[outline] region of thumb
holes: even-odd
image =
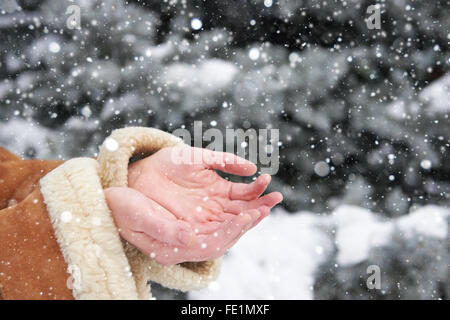
[[[168,211],[157,203],[135,189],[122,187],[108,188],[104,192],[109,207],[112,212],[115,221],[119,228],[143,233],[159,241],[175,245],[187,245],[193,241],[194,234],[189,224],[183,221],[176,219],[173,214]]]

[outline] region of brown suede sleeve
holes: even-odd
[[[21,158],[5,149],[1,147],[0,148],[0,164],[1,162],[10,161],[16,161],[21,160]]]
[[[73,299],[72,292],[68,287],[69,277],[66,264],[54,235],[54,231],[47,212],[40,190],[37,189],[17,205],[0,211],[0,278],[1,294],[4,299]]]
[[[39,180],[49,172],[63,163],[62,161],[48,160],[22,160],[19,158],[11,159],[11,157],[5,149],[0,148],[0,209],[2,209],[20,202],[21,201],[36,188]]]
[[[72,292],[67,286],[69,275],[67,271],[67,266],[60,251],[49,216],[38,185],[39,180],[49,172],[61,164],[61,161],[45,160],[23,160],[4,149],[0,147],[0,298],[5,299],[73,299]]]

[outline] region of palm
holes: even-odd
[[[270,176],[264,174],[251,184],[233,183],[224,179],[218,175],[215,169],[230,173],[249,176],[256,172],[256,166],[248,161],[244,161],[231,154],[219,153],[203,149],[181,147],[173,147],[163,149],[151,156],[134,164],[130,167],[129,186],[139,191],[172,213],[176,218],[189,222],[198,234],[208,234],[218,229],[223,223],[228,221],[238,214],[258,209],[261,219],[269,213],[271,207],[280,200],[280,194],[274,193],[258,198],[265,189],[270,181]],[[189,156],[184,155],[183,161],[179,161],[185,151],[191,151]]]
[[[129,169],[129,188],[112,188],[105,190],[106,197],[122,236],[144,253],[162,264],[169,265],[187,261],[202,261],[220,257],[228,249],[246,232],[269,214],[271,208],[283,199],[281,194],[276,192],[260,197],[270,182],[270,175],[262,175],[252,184],[233,183],[221,178],[214,170],[220,170],[232,174],[250,176],[256,172],[256,165],[230,154],[221,153],[203,149],[186,147],[165,148],[149,157],[132,164]],[[186,151],[190,151],[192,156],[180,162],[180,155]]]

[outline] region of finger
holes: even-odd
[[[187,247],[178,247],[168,244],[158,248],[158,250],[154,252],[153,257],[156,261],[165,265],[170,265],[185,261],[203,261],[218,258],[244,233],[245,233],[258,218],[260,214],[257,210],[248,210],[250,211],[240,215],[230,215],[230,219],[218,230],[211,234],[199,235],[195,240],[199,240]],[[148,248],[155,245],[151,241],[147,240],[146,247]]]
[[[280,192],[272,192],[257,199],[249,201],[237,200],[232,200],[225,204],[224,209],[227,212],[238,214],[247,210],[252,209],[257,209],[262,206],[266,206],[271,208],[282,201],[283,197]]]
[[[180,248],[190,248],[188,247],[180,247],[179,250],[177,246],[166,243],[161,242],[156,240],[144,233],[132,231],[133,230],[126,230],[121,232],[122,237],[132,244],[137,248],[144,254],[157,262],[166,266],[174,265],[178,263],[184,262],[188,260],[187,258],[189,255],[189,250],[184,254],[179,251],[183,250]]]
[[[216,209],[212,208],[207,208],[202,206],[198,206],[194,209],[190,209],[190,207],[186,207],[184,210],[189,213],[184,220],[190,224],[194,230],[195,234],[206,234],[211,233],[217,230],[225,220],[220,214],[221,212]]]
[[[259,220],[261,213],[259,210],[255,209],[253,209],[246,211],[245,214],[248,214],[251,218],[249,222],[245,225],[242,228],[240,234],[236,235],[238,236],[231,240],[234,241],[238,239],[246,232],[250,229],[257,220]]]
[[[237,224],[233,226],[235,228],[234,232],[227,233],[228,237],[224,240],[226,241],[222,249],[223,253],[234,245],[259,219],[261,214],[259,210],[253,209],[245,212],[244,215],[246,215],[250,217],[250,219],[240,224]]]
[[[282,194],[279,192],[272,192],[270,193],[265,195],[255,200],[250,201],[248,206],[252,209],[258,208],[262,206],[266,206],[270,208],[274,207],[276,205],[281,202],[282,202],[283,198]]]
[[[211,234],[219,229],[222,225],[222,224],[223,223],[214,221],[212,222],[211,222],[195,224],[194,229],[194,233],[197,235]]]
[[[170,220],[153,212],[153,213],[147,211],[143,216],[142,222],[140,226],[138,226],[136,231],[140,231],[160,241],[171,244],[178,245],[188,245],[191,243],[194,236],[193,231],[187,222],[176,220]]]
[[[203,162],[208,168],[222,171],[228,173],[241,176],[250,176],[256,173],[257,169],[256,165],[249,161],[243,158],[237,156],[231,153],[227,153],[209,150],[210,149],[201,149]]]
[[[130,229],[124,228],[120,228],[120,235],[127,241],[132,244],[141,251],[145,255],[154,257],[156,252],[160,252],[160,247],[162,247],[162,243],[155,240],[144,233],[134,231]]]
[[[216,239],[213,240],[217,247],[219,245],[223,251],[229,249],[231,242],[243,232],[245,232],[247,226],[260,216],[258,210],[251,210],[237,215],[236,215],[226,222],[223,228],[220,229],[215,236]]]
[[[233,215],[231,219],[223,224],[214,232],[198,235],[195,242],[192,245],[184,247],[178,247],[171,244],[160,246],[148,236],[138,234],[132,236],[133,242],[139,249],[144,248],[142,251],[146,254],[148,254],[159,263],[166,265],[170,265],[185,261],[203,261],[218,258],[229,248],[228,244],[239,234],[244,227],[250,223],[251,217],[247,215]]]
[[[198,240],[191,253],[190,261],[201,261],[218,258],[230,247],[230,243],[252,222],[252,215],[248,214],[243,214],[239,215],[232,215],[231,219],[224,223],[222,227],[212,234],[201,235],[197,238]]]
[[[227,221],[231,219],[237,214],[234,213],[222,212],[218,215],[225,221]]]
[[[233,239],[231,241],[228,245],[228,248],[230,248],[248,231],[252,228],[260,221],[265,217],[261,215],[263,214],[260,210],[252,209],[245,212],[248,214],[252,217],[251,221],[241,230],[240,234],[239,234]]]
[[[179,245],[187,245],[191,242],[194,235],[193,231],[187,223],[183,221],[175,219],[166,209],[136,190],[129,188],[112,188],[105,190],[105,195],[115,218],[120,225],[124,225],[133,230],[139,232],[143,232],[159,241]]]
[[[260,214],[259,218],[254,221],[251,226],[250,229],[253,228],[260,223],[263,219],[267,217],[270,213],[271,208],[266,206],[261,206],[263,207],[258,208],[258,210],[260,213]]]
[[[235,245],[236,242],[248,231],[253,228],[266,217],[268,216],[270,212],[270,208],[266,207],[262,207],[257,210],[256,209],[250,210],[248,211],[256,211],[259,213],[257,214],[253,213],[252,221],[248,224],[244,230],[242,230],[241,234],[240,234],[233,239],[229,245],[229,249],[230,248]]]
[[[208,202],[204,201],[201,205],[197,205],[194,209],[189,209],[193,212],[192,213],[186,221],[193,222],[205,223],[212,222],[221,222],[225,221],[216,213],[220,212],[218,209],[214,208],[209,208]],[[189,210],[187,207],[186,210]],[[195,199],[190,198],[193,200]]]
[[[271,180],[271,176],[267,174],[260,175],[255,181],[249,184],[241,183],[235,183],[229,182],[229,186],[230,190],[229,192],[229,196],[231,200],[252,200],[257,198],[265,191]]]

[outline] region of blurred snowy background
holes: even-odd
[[[450,6],[448,1],[399,0],[393,1],[359,0],[335,1],[299,0],[192,0],[136,1],[113,0],[0,0],[0,144],[28,158],[63,158],[96,155],[98,145],[112,129],[127,126],[150,126],[169,131],[182,127],[192,130],[194,119],[203,121],[204,128],[272,128],[280,130],[280,169],[270,188],[281,191],[285,198],[283,206],[235,246],[224,259],[222,275],[205,290],[183,294],[155,288],[158,298],[367,299],[448,299],[450,295],[450,210],[450,74],[449,70]],[[381,29],[368,30],[366,8],[378,3],[381,10]],[[381,271],[381,289],[368,289],[366,283],[369,265],[379,266]],[[80,28],[69,28],[67,21],[73,12],[70,5],[80,9]]]

